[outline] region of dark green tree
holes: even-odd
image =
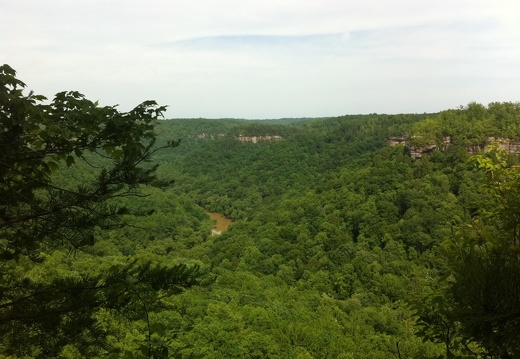
[[[181,265],[166,267],[133,261],[101,272],[93,268],[91,274],[50,276],[41,282],[24,276],[24,270],[44,261],[45,254],[54,250],[83,251],[95,242],[94,229],[120,226],[119,215],[123,212],[113,203],[119,197],[139,195],[139,186],[154,184],[156,166],[151,163],[151,156],[156,151],[154,126],[166,108],[148,100],[128,112],[119,112],[115,106],[103,106],[88,100],[78,92],[60,92],[49,102],[44,96],[24,93],[26,85],[16,78],[16,72],[6,64],[0,67],[0,346],[1,354],[21,356],[57,357],[64,346],[72,344],[85,356],[90,357],[106,348],[106,335],[95,314],[102,309],[129,312],[139,312],[145,317],[162,290],[176,292],[197,283],[198,269]],[[65,168],[76,171],[84,171],[82,181],[76,184],[56,180],[56,175]],[[170,141],[161,148],[175,147],[178,142]],[[148,345],[147,357],[153,357],[153,348]]]
[[[495,148],[489,153],[476,156],[472,159],[487,176],[482,189],[493,199],[491,203],[482,206],[478,215],[473,218],[473,222],[457,228],[453,239],[445,242],[446,269],[441,281],[441,288],[418,305],[420,333],[426,339],[445,343],[449,359],[459,353],[468,357],[503,358],[516,358],[520,356],[520,218],[518,210],[520,203],[520,171],[517,158]]]

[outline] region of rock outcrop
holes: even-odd
[[[509,139],[497,137],[497,138],[493,137],[489,137],[488,140],[489,144],[496,143],[497,143],[498,147],[503,150],[504,150],[509,153],[518,154],[520,154],[520,142],[513,141]]]
[[[201,133],[196,135],[196,137],[200,139],[214,139],[216,137],[223,137],[226,135],[222,133],[220,133],[215,135],[211,135],[206,133]]]
[[[437,149],[447,149],[452,143],[452,140],[450,136],[443,137],[442,148],[435,144],[419,147],[412,146],[407,144],[407,139],[404,135],[399,137],[389,137],[389,141],[390,146],[402,145],[406,148],[412,158],[416,159],[420,159],[425,153],[429,153]],[[489,137],[487,140],[485,145],[476,145],[466,148],[468,152],[473,154],[486,151],[486,146],[496,143],[499,148],[509,153],[520,154],[520,143],[507,138],[493,137]]]
[[[260,141],[282,140],[282,137],[277,135],[270,135],[266,136],[240,136],[236,137],[237,140],[241,142],[250,142],[255,144],[256,143]]]
[[[240,135],[236,137],[235,138],[235,139],[241,142],[248,142],[256,144],[260,141],[265,141],[282,140],[283,138],[282,136],[276,135],[254,136],[246,136]],[[217,137],[225,137],[226,135],[221,133],[219,134],[214,135],[212,134],[208,134],[203,132],[196,135],[197,139],[214,139]]]

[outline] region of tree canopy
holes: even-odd
[[[312,359],[513,358],[519,355],[518,287],[519,267],[518,255],[520,179],[517,154],[483,148],[492,138],[501,138],[497,145],[513,153],[517,148],[518,103],[471,104],[436,114],[351,115],[328,118],[254,121],[231,119],[192,119],[160,120],[163,107],[150,100],[127,112],[93,102],[76,92],[62,92],[50,100],[30,93],[8,65],[0,66],[0,174],[0,356],[36,358],[249,358]],[[227,231],[214,236],[208,212],[219,212],[234,221]],[[412,157],[406,146],[428,146],[420,159]],[[261,136],[262,141],[246,141],[243,136]]]
[[[37,280],[22,273],[43,263],[52,250],[85,251],[95,243],[95,229],[120,226],[121,207],[116,205],[116,199],[129,196],[140,196],[140,186],[154,183],[156,166],[151,163],[151,155],[160,148],[154,146],[156,137],[154,127],[165,108],[152,101],[144,102],[128,112],[119,112],[115,106],[100,106],[77,92],[60,92],[49,102],[42,96],[24,92],[26,85],[16,78],[14,69],[4,64],[0,69],[0,256],[2,272],[0,276],[0,343],[8,354],[48,357],[55,356],[67,345],[74,344],[80,353],[90,356],[106,347],[105,332],[98,322],[96,316],[100,309],[121,310],[135,306],[150,305],[159,290],[178,290],[196,283],[196,268],[189,268],[183,265],[163,266],[133,261],[84,274],[65,272]],[[71,171],[78,167],[84,176],[80,181],[60,181],[58,174],[66,167]],[[176,141],[168,141],[162,148],[177,146]]]

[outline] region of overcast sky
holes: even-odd
[[[476,101],[485,104],[495,101],[520,101],[520,1],[516,0],[172,0],[82,0],[0,0],[0,63],[7,63],[17,71],[18,77],[37,93],[50,97],[59,91],[76,90],[104,105],[120,105],[121,110],[128,110],[145,100],[154,99],[162,105],[169,105],[166,118],[203,117],[265,118],[334,116],[364,113],[412,113],[435,112]]]

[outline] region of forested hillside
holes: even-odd
[[[517,156],[499,150],[483,151],[491,138],[519,139],[520,104],[496,103],[486,106],[475,104],[437,114],[407,115],[365,115],[315,119],[249,121],[229,119],[154,120],[157,139],[140,154],[158,165],[157,179],[126,179],[131,191],[106,195],[107,204],[121,221],[96,223],[86,243],[68,243],[66,237],[52,242],[53,233],[46,233],[41,245],[31,245],[14,252],[10,241],[14,234],[26,239],[6,219],[15,217],[8,201],[3,202],[0,322],[0,353],[7,357],[212,358],[371,358],[512,358],[519,355],[520,263],[518,253],[520,182]],[[57,158],[46,174],[53,188],[78,188],[112,156],[118,164],[136,152],[118,154],[117,143],[107,143],[102,152],[78,153]],[[208,211],[219,212],[234,221],[228,231],[213,236]],[[54,208],[58,195],[39,186],[33,193],[34,200]],[[409,149],[436,144],[435,148],[414,159]],[[404,145],[390,146],[389,137],[406,137]],[[97,290],[90,299],[83,297],[88,284]],[[63,310],[66,302],[93,301]],[[23,202],[18,211],[26,210],[30,202]],[[58,288],[75,288],[65,295]],[[64,302],[52,301],[57,292]],[[91,111],[97,106],[80,102]],[[245,137],[256,137],[256,141],[240,140]],[[78,220],[79,225],[95,217]]]
[[[291,124],[241,121],[229,127],[229,122],[210,120],[202,127],[199,120],[176,120],[160,122],[161,134],[171,139],[183,129],[187,143],[197,142],[190,152],[178,157],[173,152],[160,158],[162,176],[174,181],[170,190],[178,196],[186,194],[203,208],[222,213],[235,220],[229,232],[217,237],[209,237],[203,245],[205,262],[217,276],[215,283],[204,289],[205,297],[190,298],[206,309],[189,320],[194,330],[184,330],[178,341],[195,345],[190,352],[207,357],[411,358],[464,355],[503,354],[465,330],[446,307],[454,304],[434,300],[446,294],[438,277],[451,272],[447,261],[455,260],[442,248],[461,237],[461,228],[484,229],[471,227],[496,208],[496,192],[482,187],[487,183],[485,173],[470,156],[471,149],[485,147],[490,137],[516,139],[511,132],[518,122],[518,104],[494,103],[487,108],[477,104],[435,115],[383,115],[349,116]],[[439,141],[438,149],[417,160],[410,157],[410,147],[423,141],[430,145]],[[280,136],[283,140],[243,143],[238,137],[245,136]],[[389,147],[388,137],[405,136],[408,146]],[[221,123],[221,129],[210,136],[199,137],[201,127],[212,128]],[[507,154],[479,158],[480,163],[505,161]],[[442,136],[451,136],[451,144],[442,146]],[[493,219],[487,226],[496,226]]]

